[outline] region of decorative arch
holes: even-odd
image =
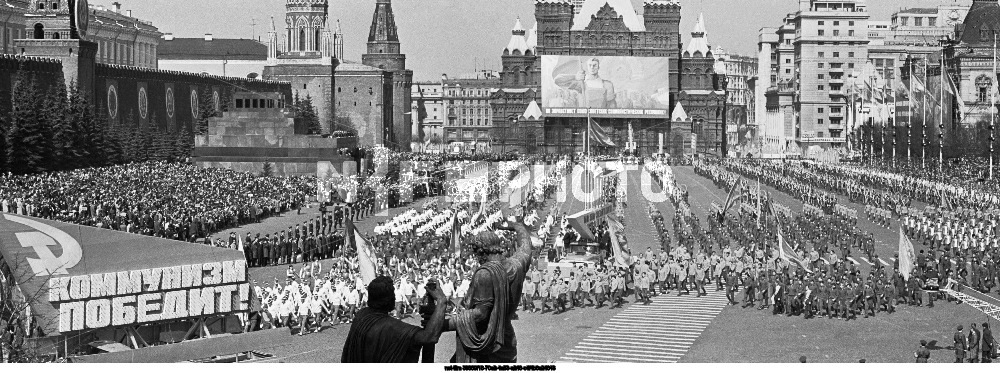
[[[306,49],[307,36],[305,27],[299,27],[298,30],[299,35],[298,46],[298,50],[301,51],[305,51]]]
[[[296,19],[295,27],[297,28],[301,28],[308,27],[309,25],[309,20],[304,16],[300,16],[300,17]]]

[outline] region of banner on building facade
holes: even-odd
[[[149,118],[149,103],[148,86],[146,82],[137,82],[137,109],[138,115],[137,119],[141,125],[145,126],[148,122]]]
[[[573,56],[542,56],[542,84],[543,111],[546,116],[563,117],[631,117],[635,118],[650,117],[665,117],[669,115],[669,58],[665,57]]]
[[[106,82],[106,106],[108,118],[115,123],[119,122],[119,105],[118,82],[112,79],[108,79]]]

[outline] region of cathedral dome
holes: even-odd
[[[974,0],[973,4],[962,25],[958,26],[961,31],[960,39],[962,43],[969,44],[992,44],[994,39],[994,35],[1000,32],[1000,3],[996,0]]]

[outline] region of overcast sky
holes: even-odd
[[[510,31],[516,17],[521,17],[526,29],[533,25],[534,0],[394,0],[393,5],[403,52],[407,55],[407,66],[415,72],[414,80],[437,80],[443,72],[453,75],[473,71],[474,67],[500,69],[500,56],[510,37]],[[208,32],[220,38],[251,38],[255,35],[265,41],[273,16],[280,35],[284,16],[285,0],[119,0],[125,10],[131,9],[136,17],[153,22],[161,32],[172,33],[178,37],[199,37]],[[681,34],[687,41],[699,13],[704,12],[710,45],[718,45],[736,53],[751,54],[756,50],[758,31],[761,27],[780,25],[783,16],[797,9],[797,0],[681,0],[682,10]],[[345,53],[348,60],[359,61],[364,50],[376,0],[331,0],[330,20],[340,20],[345,37]],[[868,0],[869,10],[873,20],[888,20],[891,14],[899,9],[913,7],[932,7],[938,4],[955,2],[971,4],[972,0]],[[90,0],[90,4],[110,6],[115,0]],[[632,0],[640,12],[643,0]]]

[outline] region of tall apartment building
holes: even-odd
[[[796,72],[796,38],[797,30],[794,13],[785,15],[781,26],[776,28],[765,27],[760,30],[758,57],[758,75],[767,73],[766,80],[763,76],[758,79],[759,83],[756,87],[758,103],[755,108],[757,121],[760,125],[757,134],[757,143],[761,144],[762,152],[761,157],[780,158],[785,156],[786,151],[799,148],[795,141],[796,135],[795,108],[797,87]]]
[[[800,9],[794,18],[798,27],[795,43],[797,52],[796,63],[799,97],[797,105],[798,129],[796,137],[805,156],[818,148],[839,147],[845,143],[847,131],[845,119],[847,112],[845,83],[847,74],[862,68],[868,61],[868,14],[864,0],[800,0]]]
[[[822,149],[838,148],[844,145],[850,129],[847,125],[847,78],[852,72],[861,70],[868,61],[869,19],[865,0],[799,0],[799,11],[785,17],[783,24],[778,30],[778,38],[761,36],[759,60],[764,62],[759,71],[773,72],[776,81],[766,91],[766,110],[775,113],[761,120],[769,122],[780,112],[785,125],[785,138],[793,141],[785,144],[785,154],[809,156]],[[762,33],[770,29],[762,29]]]

